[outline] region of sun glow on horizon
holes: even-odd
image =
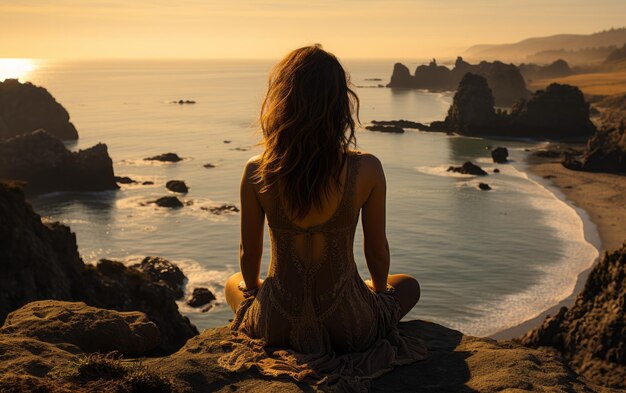
[[[4,81],[6,79],[17,79],[22,81],[31,72],[36,69],[37,65],[36,61],[32,59],[20,58],[0,58],[0,81]]]

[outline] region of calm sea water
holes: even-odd
[[[178,263],[190,279],[188,287],[207,286],[222,300],[223,281],[238,268],[239,216],[235,214],[216,216],[201,208],[220,203],[238,203],[238,188],[243,165],[250,156],[259,153],[256,121],[272,61],[102,61],[77,63],[45,63],[23,78],[45,87],[68,109],[80,135],[80,140],[67,146],[72,149],[84,148],[99,142],[107,143],[117,174],[141,181],[154,180],[154,186],[125,186],[116,192],[48,194],[31,201],[41,215],[69,224],[77,235],[80,252],[86,262],[95,262],[101,257],[133,260],[145,255],[158,255]],[[598,252],[584,240],[582,222],[574,210],[523,173],[524,148],[532,143],[477,139],[418,132],[393,135],[361,131],[357,135],[359,148],[377,155],[383,161],[388,183],[388,231],[393,273],[410,273],[419,279],[423,298],[407,317],[433,320],[475,335],[488,335],[533,317],[571,293],[578,273],[590,265]],[[371,87],[388,81],[393,61],[346,61],[361,100],[361,119],[364,124],[374,119],[408,119],[425,122],[444,118],[452,95]],[[175,212],[141,204],[169,193],[163,185],[169,179],[184,179],[191,189],[182,199],[195,203]],[[492,192],[477,190],[478,178],[445,173],[446,167],[469,160],[477,162],[490,173],[496,166],[502,171],[481,180],[491,184]],[[201,329],[225,324],[232,315],[227,306],[219,306],[205,314],[180,303],[181,310]],[[491,163],[486,145],[507,145],[514,159],[512,164],[498,165]],[[165,152],[175,152],[186,159],[178,164],[151,164],[141,158]],[[357,262],[361,275],[367,276],[359,227],[355,245]],[[197,100],[196,105],[176,105],[168,102],[179,99]],[[269,245],[267,240],[263,269],[267,268]],[[208,162],[217,166],[209,170],[202,166]]]

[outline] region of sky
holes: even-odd
[[[473,44],[515,42],[529,37],[568,33],[587,34],[615,27],[626,27],[626,0],[526,0],[522,1],[498,0],[237,0],[224,1],[203,0],[0,0],[0,58],[94,59],[133,58],[185,59],[200,58],[279,58],[290,50],[308,44],[319,43],[342,58],[406,58],[454,56]]]

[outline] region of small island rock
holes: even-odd
[[[178,162],[182,160],[181,156],[180,158],[176,153],[165,153],[160,155],[144,158],[144,160],[149,161],[174,162]]]
[[[454,172],[464,174],[484,176],[488,174],[480,167],[476,165],[469,161],[460,166],[451,166],[446,170],[449,172]]]
[[[505,147],[497,147],[491,151],[491,154],[493,162],[498,163],[507,163],[508,161],[508,155],[509,157],[508,149]]]
[[[217,299],[215,296],[209,289],[202,287],[199,288],[194,288],[191,297],[187,302],[187,305],[194,307],[198,307],[203,306]]]
[[[186,193],[190,190],[189,189],[185,182],[181,180],[171,180],[166,183],[166,188],[171,191],[179,193]]]
[[[181,208],[185,205],[175,196],[165,196],[163,197],[157,199],[157,200],[150,202],[155,204],[160,207],[173,208]]]

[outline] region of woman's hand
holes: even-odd
[[[241,220],[240,263],[240,267],[242,275],[248,290],[253,290],[261,286],[260,272],[263,246],[263,236],[265,217],[265,213],[258,199],[255,186],[252,180],[257,166],[256,161],[256,157],[252,157],[247,163],[242,177],[240,190]]]

